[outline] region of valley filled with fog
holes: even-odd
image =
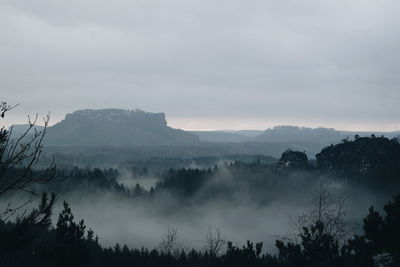
[[[349,211],[348,222],[357,226],[355,230],[360,231],[361,222],[371,205],[380,207],[391,198],[381,194],[374,194],[365,188],[353,188],[348,184],[327,179],[323,177],[309,181],[301,173],[293,175],[284,185],[273,186],[260,193],[266,196],[255,197],[245,184],[232,185],[233,182],[227,170],[213,178],[212,185],[204,185],[195,196],[183,199],[167,193],[154,199],[146,199],[121,197],[114,193],[98,193],[90,194],[86,193],[68,194],[62,198],[69,202],[77,219],[84,219],[87,226],[93,229],[100,238],[100,243],[110,247],[117,243],[126,244],[130,247],[138,247],[157,248],[162,240],[168,227],[175,227],[178,231],[179,245],[184,249],[196,248],[201,249],[204,245],[209,224],[220,229],[226,239],[242,246],[248,240],[263,242],[267,251],[275,251],[274,244],[276,239],[297,234],[294,222],[299,216],[314,209],[313,194],[317,194],[321,184],[339,200],[345,199],[345,205]],[[215,183],[223,191],[226,187],[230,188],[229,196],[210,196],[205,200],[203,195],[209,190],[216,190]],[[123,184],[130,186],[134,183],[139,183],[144,189],[154,182],[154,178],[142,178],[141,180],[135,179],[131,183],[124,180]],[[61,202],[57,204],[56,211],[60,209]]]
[[[100,260],[120,260],[121,251],[138,261],[145,259],[164,262],[166,257],[173,261],[180,261],[190,256],[193,263],[198,256],[204,261],[230,261],[237,257],[266,264],[282,264],[285,251],[293,252],[306,246],[306,242],[331,242],[329,246],[342,250],[337,259],[351,261],[359,255],[353,249],[366,249],[368,245],[359,240],[374,222],[375,210],[388,213],[387,204],[400,190],[398,178],[400,171],[400,146],[397,133],[343,132],[332,129],[279,126],[262,132],[250,131],[251,135],[243,138],[249,132],[189,132],[168,127],[163,113],[154,114],[138,110],[105,109],[101,110],[83,110],[68,114],[64,120],[48,128],[33,127],[34,125],[17,126],[15,131],[4,132],[4,137],[11,136],[3,153],[10,161],[4,161],[3,176],[0,186],[4,191],[0,204],[0,228],[5,237],[3,246],[9,250],[8,242],[17,242],[14,233],[34,242],[23,249],[28,254],[30,249],[48,251],[69,262],[63,253],[75,251],[71,262],[84,258],[91,258],[95,267],[105,263],[94,263]],[[361,261],[372,261],[371,254]],[[239,253],[251,253],[251,257],[247,258]],[[112,126],[104,128],[105,120]],[[58,262],[50,257],[48,262]]]

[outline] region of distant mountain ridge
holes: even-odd
[[[279,157],[282,152],[289,148],[306,152],[310,158],[315,156],[323,147],[340,142],[344,139],[352,139],[356,134],[360,136],[381,135],[391,138],[398,136],[400,132],[359,132],[341,131],[325,128],[313,128],[290,126],[279,126],[263,131],[257,130],[194,131],[190,132],[172,128],[168,126],[164,113],[152,113],[137,109],[132,110],[116,109],[83,109],[66,115],[65,119],[48,128],[44,142],[46,146],[66,148],[67,147],[118,147],[130,150],[134,147],[143,147],[137,150],[149,156],[160,156],[159,154],[176,157],[188,157],[239,154],[258,154]],[[17,137],[30,125],[14,125],[13,137]],[[176,153],[172,153],[171,146],[175,146]],[[148,152],[144,147],[152,147]],[[44,128],[37,127],[37,131]]]
[[[76,111],[66,115],[65,119],[51,127],[48,128],[45,144],[55,146],[114,146],[163,145],[190,144],[198,142],[199,138],[195,135],[187,132],[169,127],[167,124],[164,113],[153,113],[147,112],[137,109],[132,110],[114,109],[100,109],[98,110],[88,109]]]
[[[326,144],[335,143],[340,141],[347,136],[341,132],[331,128],[313,128],[290,126],[276,126],[272,129],[268,129],[263,133],[253,139],[257,141],[280,142],[308,142],[320,144]]]
[[[212,142],[237,143],[248,142],[252,141],[252,138],[248,136],[236,132],[220,131],[189,131],[194,134],[195,134],[199,137],[201,141]]]
[[[356,135],[363,136],[370,136],[373,134],[377,136],[383,135],[389,138],[392,138],[398,136],[400,132],[373,132],[351,131],[339,131],[332,128],[325,128],[321,127],[317,128],[300,127],[294,126],[275,126],[275,127],[262,131],[257,130],[219,131],[193,131],[191,132],[199,136],[201,141],[216,142],[231,142],[235,143],[248,142],[262,142],[285,143],[310,143],[322,145],[328,145],[339,142],[344,139],[348,138],[352,138]],[[250,131],[251,135],[245,134]]]

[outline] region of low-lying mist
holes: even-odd
[[[126,197],[114,192],[91,191],[73,192],[60,195],[54,214],[54,224],[62,206],[62,200],[66,200],[70,205],[76,219],[84,219],[86,225],[94,231],[102,245],[113,246],[117,243],[135,247],[156,248],[163,238],[168,227],[173,227],[177,229],[179,243],[181,248],[186,249],[203,247],[209,225],[219,228],[225,239],[238,244],[243,244],[248,240],[264,243],[264,248],[273,253],[275,239],[289,236],[295,232],[293,222],[301,214],[309,212],[313,207],[312,197],[322,186],[332,194],[336,199],[345,200],[346,206],[350,212],[347,220],[354,225],[361,224],[363,219],[371,205],[382,206],[391,196],[384,197],[374,194],[362,187],[356,187],[344,182],[322,176],[316,177],[306,172],[294,171],[287,175],[278,176],[273,179],[268,187],[264,185],[257,190],[257,183],[248,184],[245,179],[238,179],[237,173],[233,174],[231,169],[220,168],[202,187],[189,197],[181,197],[174,191],[163,191],[155,194],[153,198],[137,197]],[[128,172],[122,172],[118,180],[124,184],[133,188],[138,182],[147,190],[159,182],[159,177],[130,177]]]

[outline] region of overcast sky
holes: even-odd
[[[61,0],[0,0],[0,98],[11,103],[20,103],[19,107],[10,112],[6,122],[24,122],[27,114],[51,112],[53,124],[62,119],[66,113],[85,108],[138,108],[148,111],[166,113],[169,125],[185,129],[263,129],[276,125],[287,124],[315,127],[319,126],[358,130],[400,130],[400,1],[371,0],[335,1],[278,0],[274,1],[192,0],[142,0]]]

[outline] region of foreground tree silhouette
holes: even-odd
[[[385,216],[383,216],[372,207],[369,210],[369,214],[364,220],[364,228],[366,243],[372,250],[378,264],[383,264],[387,266],[400,266],[400,195],[397,195],[388,203],[384,207]]]
[[[37,184],[41,184],[51,182],[55,177],[55,170],[56,166],[54,161],[45,169],[41,171],[33,171],[41,156],[43,147],[43,142],[49,121],[49,114],[44,119],[44,127],[40,132],[35,128],[38,118],[37,114],[33,120],[28,117],[28,125],[25,131],[18,136],[12,135],[12,126],[9,132],[3,125],[0,129],[0,200],[17,192],[23,192],[28,194],[28,199],[26,203],[30,202],[37,193],[34,187]],[[13,205],[10,203],[5,210],[0,211],[0,219],[8,216],[25,205]],[[0,102],[0,117],[4,118],[6,113],[16,107],[10,105],[5,102]]]
[[[21,203],[8,203],[5,209],[0,211],[0,251],[0,255],[17,254],[25,255],[24,259],[29,263],[27,255],[32,255],[34,259],[38,259],[39,255],[43,255],[39,248],[31,244],[39,238],[44,238],[49,231],[51,224],[51,219],[52,209],[56,200],[55,194],[49,195],[43,192],[38,207],[29,212],[25,210],[22,214],[16,215],[15,223],[11,223],[7,220],[19,210],[31,202],[33,198],[39,195],[34,188],[35,185],[49,182],[53,180],[55,176],[55,167],[54,159],[49,167],[41,171],[33,170],[38,162],[42,153],[42,143],[45,135],[49,120],[49,115],[44,120],[44,127],[42,131],[37,131],[35,127],[38,116],[36,115],[33,121],[28,117],[28,125],[25,131],[18,136],[12,136],[12,126],[9,132],[3,125],[0,129],[0,200],[5,201],[6,198],[13,194],[22,192],[27,194],[28,199]],[[4,118],[7,113],[18,105],[12,106],[4,102],[0,102],[0,117]],[[2,257],[4,260],[11,259],[5,266],[10,265],[16,258],[12,257]],[[0,264],[5,264],[1,260]]]
[[[303,267],[335,267],[340,265],[339,242],[330,234],[326,233],[324,224],[318,220],[315,224],[309,227],[304,227],[302,233],[300,234],[301,244],[296,244],[292,242],[285,243],[279,240],[276,241],[276,245],[279,251],[278,259],[286,266]]]
[[[217,256],[221,254],[225,247],[226,247],[227,243],[220,229],[219,228],[214,226],[210,223],[207,230],[206,238],[204,241],[204,251],[210,254],[210,255]]]
[[[322,222],[323,228],[322,227],[323,233],[333,237],[335,241],[341,244],[345,243],[347,239],[353,236],[354,232],[354,226],[347,220],[351,213],[346,206],[345,199],[337,197],[328,190],[329,184],[325,182],[320,182],[319,188],[314,192],[312,194],[312,208],[307,212],[300,215],[294,223],[294,226],[300,236],[303,232],[305,226],[309,230],[312,226],[316,226]]]
[[[297,243],[291,242],[277,241],[278,255],[274,256],[262,252],[262,243],[255,243],[248,241],[245,246],[238,246],[228,241],[226,251],[218,255],[213,255],[206,251],[182,251],[175,255],[167,254],[159,250],[133,249],[117,244],[113,247],[105,248],[100,246],[94,236],[94,232],[89,230],[85,239],[85,226],[83,221],[75,222],[69,205],[64,202],[64,208],[59,217],[56,228],[50,228],[49,216],[36,216],[43,213],[50,214],[50,212],[40,212],[40,210],[48,210],[54,197],[48,197],[31,216],[27,216],[22,220],[6,225],[0,224],[0,235],[9,239],[0,239],[1,246],[8,249],[0,252],[0,266],[93,266],[161,266],[188,267],[192,266],[229,267],[331,267],[335,266],[352,267],[399,266],[398,258],[400,247],[398,243],[398,222],[400,211],[400,195],[385,206],[385,215],[382,216],[372,208],[364,221],[364,228],[365,234],[361,236],[355,236],[343,245],[326,229],[324,223],[319,221],[312,225],[304,227],[300,235],[301,242]],[[14,229],[23,228],[24,221],[38,226],[34,231],[29,227],[28,235],[16,235],[24,238],[24,242],[17,242],[18,247],[12,247],[7,240],[13,241],[16,237]],[[176,233],[172,230],[171,239],[175,240]]]
[[[317,191],[312,194],[312,201],[313,205],[311,210],[297,217],[294,226],[297,231],[294,238],[290,241],[286,243],[281,240],[276,240],[276,246],[279,250],[278,259],[286,266],[301,267],[305,266],[326,267],[337,266],[343,261],[340,253],[341,245],[345,244],[348,238],[352,236],[353,232],[353,227],[346,220],[349,213],[346,207],[343,199],[336,198],[328,191],[328,184],[321,182]]]
[[[159,245],[160,252],[166,255],[177,257],[179,254],[179,244],[178,242],[177,227],[167,226],[167,228],[163,238]]]
[[[8,229],[4,227],[0,228],[0,254],[12,253],[16,251],[23,250],[32,246],[32,241],[42,233],[50,230],[51,222],[52,209],[57,197],[53,194],[49,197],[47,193],[43,193],[38,208],[33,209],[30,213],[24,216],[18,216],[14,224],[11,224]],[[35,253],[36,249],[30,252]]]
[[[86,227],[83,220],[78,223],[74,222],[74,217],[68,203],[64,201],[63,205],[64,207],[63,211],[59,215],[59,217],[56,226],[56,243],[55,247],[58,263],[61,266],[72,266],[85,265],[87,258],[87,252],[85,240],[85,229]]]
[[[239,247],[235,246],[232,242],[227,242],[227,250],[225,254],[221,256],[223,262],[223,266],[237,267],[241,266],[266,266],[262,263],[266,260],[262,254],[262,249],[263,243],[257,243],[255,244],[247,240],[246,246]]]

